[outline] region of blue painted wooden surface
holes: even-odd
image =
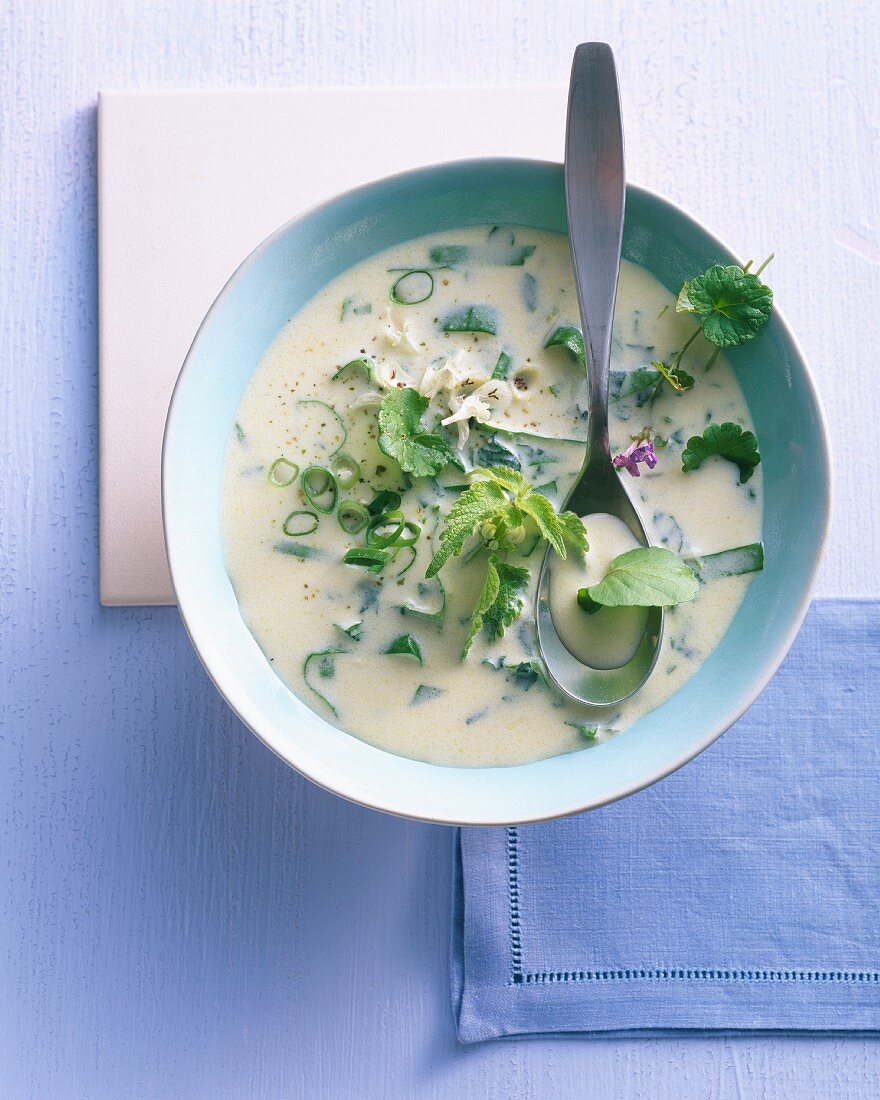
[[[102,610],[97,601],[95,99],[98,87],[564,78],[572,45],[583,37],[605,37],[619,46],[630,99],[630,159],[634,177],[680,199],[744,252],[785,243],[789,254],[774,283],[821,373],[845,471],[863,440],[876,438],[877,396],[858,383],[866,352],[876,345],[880,260],[877,107],[878,16],[868,3],[690,4],[436,2],[218,3],[5,1],[0,19],[0,223],[4,235],[0,284],[0,670],[0,1097],[400,1097],[843,1097],[875,1094],[880,1052],[875,1040],[785,1038],[524,1042],[457,1048],[447,993],[448,833],[362,811],[308,785],[271,756],[224,708],[192,654],[174,609]],[[823,578],[824,593],[876,593],[880,493],[846,478],[839,489],[837,535]],[[865,492],[867,520],[854,506]]]

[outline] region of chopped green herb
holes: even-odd
[[[745,431],[737,424],[730,422],[721,424],[711,423],[707,426],[702,435],[689,438],[685,449],[682,453],[682,468],[684,472],[690,472],[699,468],[705,459],[713,455],[718,455],[734,463],[738,467],[740,475],[740,484],[747,482],[762,459],[758,451],[758,440],[752,431]]]
[[[243,446],[247,446],[247,439],[244,430],[239,422],[235,422],[234,427],[235,436],[238,443]]]
[[[524,307],[529,312],[534,312],[537,308],[537,281],[532,274],[527,272],[523,274],[521,284],[521,295]]]
[[[340,624],[334,624],[341,632],[345,634],[354,641],[357,641],[361,640],[363,623],[360,621],[352,623],[349,627],[344,627]]]
[[[401,635],[394,639],[385,651],[386,654],[403,655],[411,656],[417,659],[420,664],[424,664],[422,651],[419,643],[413,635],[407,633]]]
[[[512,359],[506,352],[502,351],[499,355],[498,359],[492,373],[492,379],[501,380],[506,379],[509,373],[512,363]]]
[[[564,325],[554,328],[545,341],[544,348],[559,346],[566,348],[573,359],[585,366],[585,349],[582,331],[577,326]]]
[[[546,678],[542,667],[535,661],[525,661],[517,665],[513,672],[512,679],[515,685],[525,691],[527,691],[538,682],[542,683],[546,683]]]
[[[495,335],[497,330],[497,314],[495,308],[488,306],[480,305],[460,308],[451,312],[445,316],[441,323],[442,331],[456,333],[462,332],[483,333]]]
[[[451,449],[444,437],[426,432],[421,418],[428,406],[428,400],[411,387],[392,389],[383,399],[379,415],[380,432],[378,442],[383,453],[397,460],[402,470],[418,477],[433,477],[447,464],[456,461]]]
[[[330,514],[334,511],[338,498],[338,485],[336,479],[330,470],[322,466],[312,465],[303,470],[301,478],[302,491],[308,502],[317,511],[324,514]]]
[[[522,266],[535,251],[536,245],[517,246],[510,240],[506,242],[491,243],[481,247],[475,247],[460,245],[444,245],[431,248],[429,254],[430,262],[438,267],[451,268],[469,264],[487,266]]]
[[[722,551],[717,553],[685,559],[686,563],[693,569],[700,581],[707,581],[762,571],[764,564],[764,548],[762,543],[754,543]]]
[[[372,381],[373,370],[374,364],[372,359],[366,358],[357,358],[348,362],[338,369],[332,376],[331,381],[335,381],[340,379],[345,375],[352,375],[359,371],[363,373],[367,381]]]
[[[445,617],[446,603],[446,595],[444,587],[438,576],[434,581],[439,592],[439,605],[436,610],[430,611],[409,602],[400,607],[401,614],[415,616],[424,620],[433,622],[438,624],[442,623]],[[420,582],[418,586],[418,592],[420,596],[426,596],[430,590],[430,585],[425,582]]]
[[[692,600],[696,596],[699,586],[693,570],[668,549],[660,547],[638,547],[613,559],[606,575],[602,581],[583,590],[593,601],[606,607],[633,606],[643,607],[660,606],[665,607]],[[582,606],[579,592],[578,601]]]
[[[276,542],[273,548],[274,551],[290,556],[302,559],[315,558],[321,558],[323,555],[313,547],[306,544],[295,542]]]
[[[417,705],[439,697],[446,693],[443,689],[424,684],[419,684],[412,698],[411,705]]]
[[[678,394],[694,388],[695,379],[674,362],[671,367],[660,361],[652,361],[651,365],[661,376]]]
[[[304,681],[309,688],[330,710],[337,719],[338,713],[336,707],[310,682],[309,675],[313,670],[320,679],[334,679],[336,671],[335,660],[337,656],[345,653],[348,651],[335,647],[328,648],[310,653],[305,659],[302,671]]]

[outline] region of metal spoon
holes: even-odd
[[[580,517],[604,511],[622,519],[641,545],[648,546],[646,531],[612,463],[608,433],[608,392],[613,315],[620,265],[625,199],[625,179],[622,126],[617,76],[613,53],[606,43],[582,43],[575,50],[570,82],[565,155],[565,178],[568,230],[584,338],[589,389],[589,403],[586,459],[577,481],[564,505]],[[538,588],[536,616],[539,648],[552,682],[573,700],[599,707],[609,707],[632,695],[645,682],[657,662],[664,621],[663,608],[649,608],[646,630],[632,659],[621,667],[604,670],[593,669],[575,658],[563,644],[554,627],[549,605],[552,569],[549,549],[543,560]]]

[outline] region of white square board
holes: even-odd
[[[160,510],[160,451],[165,418],[173,384],[200,321],[235,267],[261,240],[300,211],[352,186],[418,165],[465,157],[513,155],[562,160],[566,93],[562,86],[303,88],[276,90],[102,92],[99,101],[100,455],[100,557],[101,603],[114,605],[174,603],[166,561]]]

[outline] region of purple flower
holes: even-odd
[[[629,448],[624,452],[615,456],[612,461],[614,466],[618,468],[624,468],[634,477],[640,477],[639,463],[645,463],[650,470],[657,466],[658,458],[654,449],[654,442],[643,433],[634,439]]]

